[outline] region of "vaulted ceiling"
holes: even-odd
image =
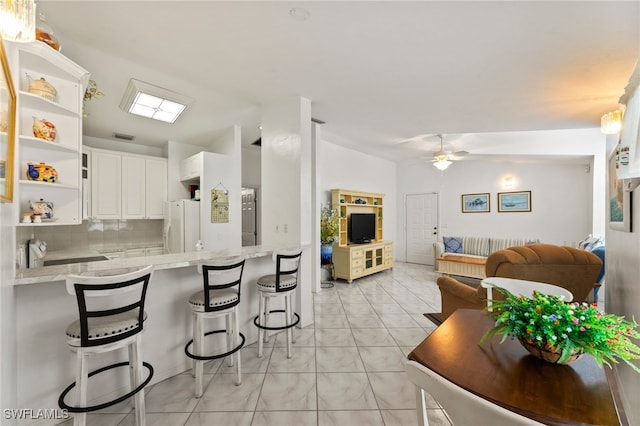
[[[428,135],[446,133],[455,141],[459,135],[469,133],[598,127],[601,115],[618,107],[618,100],[640,54],[640,2],[524,1],[408,1],[301,2],[137,1],[39,1],[38,7],[61,41],[63,53],[90,71],[105,96],[86,104],[85,135],[111,139],[114,132],[133,135],[137,144],[159,145],[168,140],[203,145],[232,124],[242,124],[244,145],[258,138],[261,107],[295,95],[311,99],[313,117],[326,122],[322,133],[334,143],[394,159],[408,158],[438,147],[439,139]],[[129,115],[118,106],[131,77],[190,96],[196,100],[173,125]],[[458,146],[454,148],[473,151],[473,146]]]

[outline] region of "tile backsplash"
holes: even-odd
[[[103,220],[94,219],[83,221],[81,225],[17,227],[17,245],[24,243],[32,237],[46,242],[48,251],[90,248],[94,250],[109,250],[115,247],[125,248],[132,245],[145,245],[162,244],[163,220]]]

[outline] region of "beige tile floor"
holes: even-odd
[[[251,345],[241,349],[243,380],[241,386],[234,386],[235,369],[218,360],[209,362],[205,368],[205,392],[199,400],[193,396],[194,381],[189,370],[146,389],[147,426],[250,425],[259,426],[417,425],[414,388],[405,375],[403,366],[408,353],[436,328],[422,313],[440,311],[440,296],[435,281],[436,276],[430,267],[405,263],[396,263],[394,269],[348,283],[338,280],[334,286],[314,295],[315,324],[303,329],[297,329],[292,359],[286,359],[286,338],[282,333],[269,340],[262,358],[257,358],[257,347]],[[88,415],[88,424],[97,426],[136,425],[130,404],[122,403],[103,412]],[[434,400],[427,402],[430,426],[452,425],[447,416]],[[72,419],[63,424],[71,426]]]

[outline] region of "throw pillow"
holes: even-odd
[[[463,253],[462,248],[463,250],[462,242],[461,238],[455,237],[443,237],[444,244],[445,248],[445,252],[454,253]]]
[[[604,244],[604,242],[602,238],[597,237],[590,235],[584,240],[582,241],[578,244],[578,247],[588,251],[592,251],[595,248],[599,246]]]

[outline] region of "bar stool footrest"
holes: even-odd
[[[274,331],[283,330],[296,326],[299,322],[300,318],[298,314],[294,312],[293,314],[295,317],[295,321],[290,324],[284,326],[278,327],[274,327],[264,326],[259,323],[259,315],[254,318],[254,325],[259,328],[266,330],[270,330]],[[271,310],[268,314],[275,313],[286,313],[286,310]]]
[[[190,358],[201,361],[204,361],[222,358],[226,357],[233,354],[239,350],[244,346],[245,340],[245,336],[241,333],[239,333],[239,337],[241,338],[241,342],[234,348],[227,352],[221,354],[215,355],[206,356],[196,355],[190,352],[189,347],[194,343],[192,338],[185,346],[184,350],[186,355]],[[203,334],[206,336],[213,334],[222,333],[226,333],[227,329],[222,329],[218,330],[210,331]]]
[[[86,413],[103,409],[119,403],[133,396],[143,389],[150,381],[154,373],[153,367],[148,362],[143,362],[142,364],[149,372],[148,377],[138,386],[130,392],[113,400],[92,406],[84,407],[74,407],[65,403],[64,400],[67,395],[76,385],[75,381],[64,390],[59,397],[58,404],[61,409],[65,409],[69,412],[74,413]],[[129,365],[131,364],[127,361],[109,365],[89,373],[88,378],[111,369]]]

